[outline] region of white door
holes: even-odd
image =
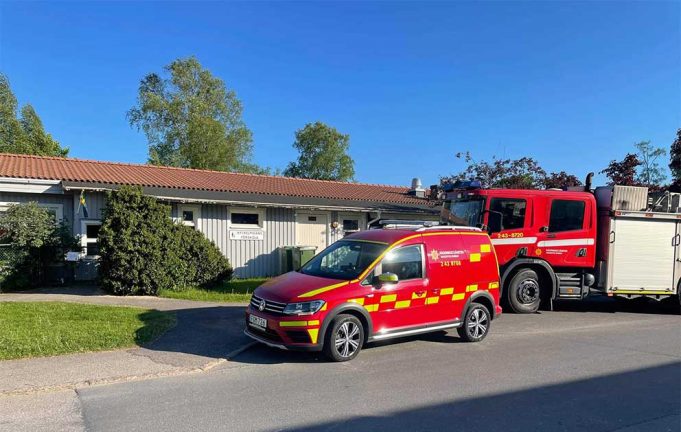
[[[676,233],[676,220],[658,220],[638,218],[639,219],[615,219],[611,222],[614,235],[610,248],[609,264],[611,275],[610,288],[617,290],[666,290],[673,287],[673,274],[675,263],[675,252],[674,241]]]
[[[318,253],[328,246],[328,215],[323,213],[297,213],[296,218],[296,240],[297,246],[317,246],[316,252]]]

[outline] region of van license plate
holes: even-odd
[[[265,319],[251,314],[250,316],[249,314],[249,323],[254,326],[264,329],[268,328],[267,327],[267,320]]]

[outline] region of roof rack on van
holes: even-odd
[[[481,228],[459,225],[443,225],[439,226],[434,226],[422,227],[415,230],[417,231],[441,230],[464,231],[481,232]]]
[[[382,220],[380,223],[382,229],[412,229],[416,231],[439,230],[477,231],[481,231],[479,228],[459,225],[440,225],[440,223],[435,221],[407,220]]]

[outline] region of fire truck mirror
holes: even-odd
[[[488,229],[489,233],[494,233],[502,231],[503,227],[503,216],[500,212],[489,211],[488,222]]]

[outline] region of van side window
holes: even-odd
[[[393,273],[397,275],[400,281],[411,279],[423,278],[423,269],[422,248],[418,245],[408,246],[396,249],[388,253],[383,260],[382,265],[382,273]]]
[[[526,200],[522,199],[506,198],[492,198],[490,202],[490,209],[489,226],[491,232],[498,232],[504,230],[519,229],[524,228],[526,211]]]
[[[558,232],[575,230],[579,230],[583,228],[585,208],[585,201],[563,200],[552,200],[549,224],[549,232]]]

